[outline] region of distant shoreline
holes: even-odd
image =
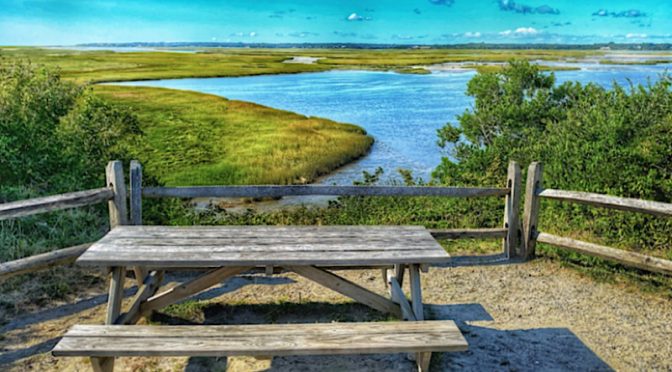
[[[262,48],[285,49],[290,48],[313,49],[479,49],[483,50],[522,49],[573,50],[610,50],[614,51],[621,50],[646,51],[672,51],[672,43],[605,43],[583,44],[556,44],[534,43],[473,43],[451,44],[401,44],[379,43],[257,43],[232,42],[122,42],[118,43],[87,43],[74,45],[74,47],[111,47],[178,48],[190,47],[203,48]]]

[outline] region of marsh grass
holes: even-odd
[[[146,172],[167,185],[262,184],[288,184],[309,182],[365,154],[374,140],[362,129],[353,125],[339,123],[325,119],[304,116],[251,103],[231,100],[216,96],[193,92],[157,88],[116,86],[96,86],[95,92],[117,105],[130,107],[138,116],[144,133],[141,146],[135,155],[144,165]]]
[[[335,69],[396,71],[404,73],[426,73],[425,69],[413,67],[443,63],[488,62],[506,62],[516,58],[534,61],[578,60],[589,57],[602,56],[605,52],[572,50],[459,50],[445,49],[415,50],[411,49],[399,50],[323,49],[262,49],[206,48],[196,49],[196,53],[86,51],[31,48],[16,48],[2,47],[0,51],[0,57],[29,59],[35,63],[59,67],[64,78],[82,82],[103,82],[176,78],[244,76],[326,71]],[[311,64],[282,63],[295,56],[306,56],[320,58],[317,63]]]

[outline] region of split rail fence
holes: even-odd
[[[523,217],[519,217],[522,195],[522,179],[520,166],[515,162],[509,163],[506,187],[439,187],[417,186],[323,186],[319,185],[257,186],[148,187],[142,187],[142,167],[137,161],[131,162],[129,191],[126,186],[121,161],[112,161],[106,168],[107,185],[101,188],[0,204],[0,220],[12,219],[31,215],[107,202],[109,210],[110,227],[129,224],[138,225],[142,224],[141,198],[160,198],[167,197],[187,199],[201,197],[247,197],[254,198],[313,195],[348,196],[387,196],[404,197],[423,196],[465,198],[486,197],[503,197],[505,204],[502,228],[446,229],[431,229],[431,234],[437,239],[461,239],[470,238],[481,239],[502,238],[505,257],[512,259],[529,259],[534,257],[536,242],[549,244],[646,270],[662,273],[672,274],[672,261],[548,234],[537,231],[537,225],[541,198],[569,201],[616,209],[646,213],[668,217],[672,216],[672,204],[595,194],[542,188],[542,168],[540,163],[532,163],[528,171]],[[73,262],[93,243],[88,243],[54,251],[0,264],[0,281],[21,274],[33,272],[57,265],[65,265]]]

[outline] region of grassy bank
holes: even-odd
[[[142,80],[169,78],[244,76],[270,74],[314,72],[338,69],[382,70],[406,73],[426,73],[425,69],[413,67],[452,62],[456,63],[475,62],[483,63],[506,62],[512,59],[540,60],[545,61],[574,60],[603,55],[602,51],[541,50],[396,50],[310,49],[201,49],[194,53],[158,52],[136,52],[82,51],[30,48],[5,48],[0,48],[0,56],[29,59],[35,63],[59,67],[64,77],[81,82],[90,82]],[[282,63],[295,56],[307,56],[320,58],[315,64]]]
[[[284,184],[309,182],[365,154],[374,140],[357,126],[337,123],[326,119],[307,117],[246,102],[228,100],[221,97],[193,92],[157,88],[116,86],[95,86],[95,92],[113,104],[130,107],[138,116],[143,133],[142,144],[134,156],[144,164],[146,172],[168,185],[249,184],[267,183]]]

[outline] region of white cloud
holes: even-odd
[[[641,39],[647,38],[648,35],[643,33],[628,33],[625,38],[632,39],[634,38]]]
[[[500,37],[501,36],[525,36],[536,35],[540,33],[538,30],[532,27],[520,27],[514,30],[507,30],[499,32]]]
[[[532,27],[526,27],[528,28],[522,27],[518,28],[515,31],[516,34],[527,34],[525,35],[535,34],[539,33],[539,31]]]
[[[347,18],[346,16],[346,20],[351,21],[368,21],[372,20],[372,18],[368,16],[362,16],[356,13],[351,13]]]
[[[479,38],[483,35],[479,32],[467,32],[463,34],[465,35],[464,36],[468,38]]]
[[[351,13],[347,18],[348,21],[360,21],[364,18],[356,13]]]
[[[249,33],[249,36],[252,37],[256,37],[257,35],[257,33],[253,31]]]

